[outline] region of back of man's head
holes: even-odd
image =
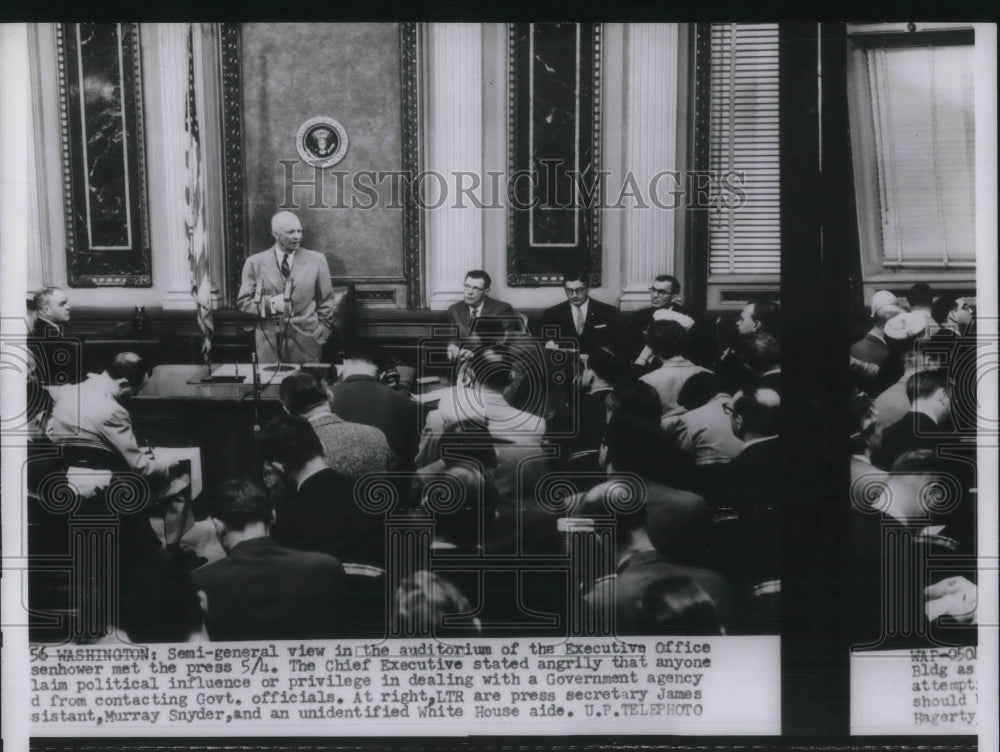
[[[764,437],[777,435],[780,428],[780,398],[777,392],[772,389],[756,386],[750,386],[742,390],[741,394],[733,403],[733,413],[742,417],[744,433],[748,436]]]
[[[774,369],[780,365],[780,348],[777,338],[772,334],[762,329],[742,336],[738,346],[741,356],[746,364],[754,373],[761,374]]]
[[[231,531],[242,531],[252,523],[270,523],[272,516],[272,506],[264,489],[257,481],[248,477],[242,477],[221,483],[210,496],[207,511],[209,516],[219,520]]]
[[[608,399],[612,417],[619,415],[632,417],[646,422],[659,428],[661,418],[663,410],[661,401],[656,389],[641,380],[626,378],[617,384]]]
[[[648,327],[646,336],[647,344],[658,357],[665,360],[684,354],[687,342],[687,333],[683,326],[675,321],[663,320],[654,320]]]
[[[917,282],[908,289],[906,297],[911,309],[919,307],[922,308],[928,308],[932,305],[933,299],[933,292],[931,288],[927,283],[921,282]]]
[[[592,350],[587,361],[587,367],[604,381],[610,384],[616,383],[628,373],[628,365],[608,346],[598,346]]]
[[[131,387],[136,389],[141,387],[147,374],[147,369],[144,359],[135,352],[122,352],[113,356],[107,364],[106,369],[108,376],[115,380],[126,379]]]
[[[779,303],[766,297],[758,297],[748,301],[754,305],[754,311],[753,316],[754,320],[760,323],[759,329],[770,333],[777,336],[780,330],[780,307]]]
[[[912,404],[921,399],[926,399],[932,396],[940,389],[947,389],[947,371],[943,369],[937,370],[925,370],[917,371],[908,378],[905,388],[907,398]]]
[[[678,394],[677,400],[678,404],[688,410],[693,410],[704,405],[715,396],[723,391],[722,379],[714,373],[709,371],[703,371],[690,376],[683,384]]]
[[[313,428],[305,418],[295,415],[283,415],[275,418],[264,427],[261,436],[261,451],[264,462],[280,462],[285,470],[293,472],[300,469],[312,459],[323,456],[323,447]]]
[[[299,371],[285,377],[279,387],[279,398],[289,412],[296,415],[300,415],[318,406],[328,404],[328,398],[326,393],[313,375],[304,371]]]
[[[607,451],[607,460],[615,472],[632,473],[642,478],[651,479],[661,476],[661,466],[664,460],[664,444],[659,427],[643,419],[628,415],[614,414],[606,427],[605,440]]]
[[[510,383],[511,373],[511,366],[510,359],[505,349],[498,346],[488,346],[477,349],[467,363],[467,367],[475,384],[494,391],[502,391]]]

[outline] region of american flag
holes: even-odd
[[[185,124],[187,136],[185,159],[187,182],[185,189],[187,244],[188,255],[191,271],[191,293],[197,305],[197,321],[203,336],[202,355],[205,362],[209,363],[214,327],[211,305],[211,283],[206,240],[205,213],[205,183],[196,102],[194,58],[195,59],[195,24],[188,24],[188,92]]]

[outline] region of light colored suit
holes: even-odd
[[[291,311],[261,319],[256,334],[258,359],[260,363],[283,362],[299,363],[322,361],[322,346],[329,336],[333,325],[334,298],[328,262],[322,253],[300,248],[294,254],[289,277],[291,281]],[[259,314],[254,299],[259,285],[262,297],[283,296],[285,284],[273,246],[248,258],[244,265],[237,303],[238,308],[245,313]],[[279,334],[282,341],[279,348]]]

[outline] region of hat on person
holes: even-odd
[[[677,311],[669,309],[658,309],[653,312],[653,320],[658,321],[663,320],[674,321],[682,326],[686,330],[690,329],[695,323],[693,318]]]
[[[884,330],[886,338],[899,341],[916,337],[923,333],[927,326],[927,318],[919,313],[905,312],[892,317],[885,325]]]
[[[871,314],[873,318],[883,306],[897,305],[897,299],[895,295],[887,290],[878,290],[873,294],[870,305]]]

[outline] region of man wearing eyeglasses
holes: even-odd
[[[553,336],[573,341],[581,354],[588,355],[594,347],[605,345],[614,347],[621,330],[618,309],[614,306],[590,297],[590,276],[586,271],[574,270],[563,275],[563,289],[567,300],[545,310],[542,318],[543,334],[548,348],[559,348]]]
[[[681,284],[674,276],[662,274],[655,278],[649,289],[651,306],[633,312],[629,319],[629,324],[632,334],[630,338],[632,352],[630,356],[634,357],[642,350],[645,343],[643,334],[654,319],[654,314],[660,310],[674,310],[694,319],[690,311],[683,306],[683,300],[681,296]]]
[[[492,331],[508,331],[520,329],[519,317],[510,304],[490,297],[491,277],[485,270],[470,270],[465,277],[463,285],[463,299],[451,305],[448,309],[449,323],[458,331],[446,347],[450,361],[460,357],[466,358],[472,351],[465,346],[469,344],[480,344],[481,332],[488,328]]]

